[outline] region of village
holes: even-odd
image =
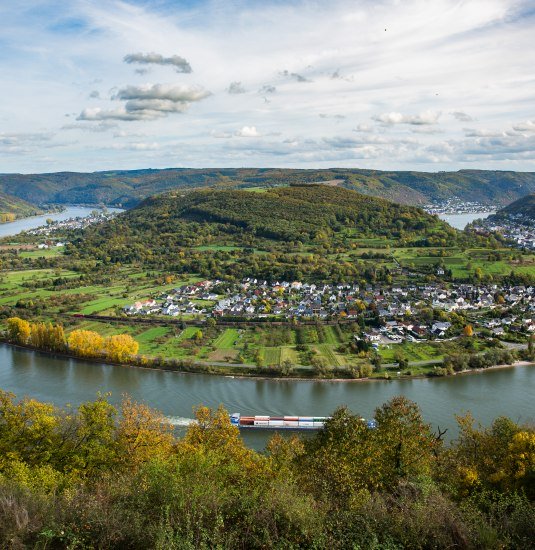
[[[428,339],[443,339],[453,336],[450,315],[454,313],[472,314],[474,326],[486,330],[494,337],[504,337],[509,331],[535,333],[535,288],[530,286],[512,286],[460,284],[447,285],[435,283],[407,287],[347,284],[332,285],[282,281],[273,283],[249,278],[238,284],[207,280],[182,286],[148,300],[137,302],[124,308],[124,314],[135,316],[168,316],[181,319],[208,318],[242,321],[266,319],[288,321],[321,320],[353,320],[360,323],[364,337],[372,344],[391,344],[421,341]],[[503,310],[513,310],[520,305],[518,314],[500,315]],[[364,323],[364,319],[375,319],[376,323]],[[443,313],[437,319],[436,311]]]
[[[532,219],[521,214],[510,214],[505,217],[496,218],[492,217],[482,220],[478,220],[474,227],[478,232],[489,233],[495,232],[500,234],[507,239],[511,241],[518,248],[530,250],[535,250],[535,225]]]
[[[488,213],[493,207],[476,201],[468,201],[455,197],[443,201],[430,203],[422,207],[428,214],[445,215],[465,214],[484,213]]]
[[[54,233],[58,231],[65,231],[80,230],[92,225],[103,223],[112,219],[116,216],[116,212],[111,212],[107,210],[94,210],[87,216],[79,216],[57,221],[47,220],[47,224],[27,231],[29,235],[49,237]]]

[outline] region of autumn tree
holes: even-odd
[[[117,335],[113,335],[105,339],[104,344],[104,351],[107,358],[115,362],[123,363],[129,359],[139,351],[139,344],[133,337],[128,334],[119,334]]]
[[[477,490],[494,489],[501,491],[525,491],[530,499],[535,499],[535,428],[525,425],[520,425],[505,417],[496,418],[489,428],[476,425],[472,416],[468,414],[457,418],[460,430],[459,437],[445,454],[443,460],[446,465],[444,469],[450,484],[457,489],[460,495],[465,495]]]
[[[122,462],[134,467],[154,459],[165,459],[171,454],[174,442],[171,425],[165,420],[161,414],[146,405],[134,402],[127,396],[123,401],[121,407],[121,417],[117,429],[117,440],[119,457]]]
[[[472,325],[468,324],[469,325],[464,326],[463,331],[463,335],[467,337],[471,337],[475,334],[474,333]]]
[[[29,322],[18,317],[14,317],[7,320],[8,329],[8,333],[9,339],[16,343],[22,344],[26,344],[29,340],[31,335],[31,326]]]
[[[93,331],[77,329],[70,333],[67,341],[69,350],[75,354],[84,357],[96,357],[102,353],[104,345],[104,338],[96,332]]]

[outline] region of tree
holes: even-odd
[[[432,433],[429,424],[424,423],[420,410],[417,404],[399,395],[375,410],[375,419],[378,427],[373,431],[379,454],[378,459],[382,465],[381,480],[382,486],[394,487],[400,480],[430,473],[431,465],[436,455],[437,450],[441,443]]]
[[[294,368],[294,366],[290,359],[285,359],[281,364],[281,374],[284,376],[288,376],[293,372]]]
[[[7,320],[8,330],[8,335],[10,339],[16,343],[24,345],[29,341],[31,334],[31,326],[29,322],[18,317],[14,317]]]
[[[468,324],[463,329],[463,335],[466,337],[471,337],[475,334],[474,333],[472,325]]]
[[[172,432],[172,426],[163,418],[161,414],[145,405],[134,402],[127,396],[123,401],[121,407],[121,419],[117,428],[117,442],[119,459],[124,463],[136,467],[143,463],[156,459],[164,459],[169,457],[172,451],[174,440]]]
[[[139,351],[139,344],[133,337],[128,334],[119,334],[117,335],[112,335],[105,339],[104,344],[104,351],[107,357],[113,361],[121,363],[128,360]]]
[[[97,332],[77,329],[71,332],[68,337],[67,341],[68,349],[73,353],[82,357],[94,357],[99,355],[103,352],[104,340]]]

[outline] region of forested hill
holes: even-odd
[[[362,246],[449,246],[467,242],[472,238],[418,208],[391,203],[383,199],[368,197],[351,190],[320,185],[300,185],[273,189],[265,192],[254,192],[239,190],[206,190],[188,193],[175,192],[150,198],[137,207],[120,215],[108,223],[88,229],[82,239],[73,242],[67,249],[69,254],[121,264],[140,263],[144,266],[216,276],[229,275],[298,279],[299,275],[322,280],[337,280],[341,277],[354,277],[370,266],[351,260],[351,252]]]
[[[195,189],[206,187],[238,188],[245,187],[269,187],[299,183],[325,183],[355,190],[368,195],[382,197],[405,204],[422,205],[429,202],[457,197],[464,200],[484,202],[496,206],[504,205],[521,197],[535,191],[535,172],[525,172],[464,170],[456,172],[443,172],[433,173],[406,171],[388,171],[349,169],[303,170],[297,169],[188,169],[173,168],[161,170],[112,171],[89,173],[64,172],[45,174],[0,174],[0,190],[16,196],[34,204],[105,204],[109,206],[132,207],[151,195],[178,188]]]
[[[371,238],[380,237],[408,240],[442,237],[455,238],[456,231],[436,218],[415,207],[401,205],[341,188],[321,185],[298,185],[287,187],[281,187],[262,192],[254,192],[239,190],[206,190],[187,193],[174,192],[146,199],[143,203],[104,226],[96,229],[93,233],[122,238],[128,235],[144,239],[147,246],[169,235],[177,237],[177,243],[185,245],[208,245],[220,234],[231,235],[236,244],[252,244],[259,239],[285,242],[296,241],[306,244],[330,239],[347,238],[354,236]]]
[[[18,218],[25,217],[42,213],[43,211],[37,207],[17,197],[0,192],[0,223],[12,221]]]
[[[522,217],[530,219],[535,221],[535,194],[531,194],[516,201],[504,208],[500,210],[495,214],[497,218],[514,215],[522,215]]]

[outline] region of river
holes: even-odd
[[[0,344],[0,388],[14,393],[20,397],[29,396],[59,405],[69,403],[77,405],[84,401],[94,399],[98,392],[112,392],[111,400],[117,404],[125,393],[163,412],[174,425],[185,425],[192,416],[192,408],[202,403],[214,408],[222,403],[229,411],[247,414],[263,414],[329,415],[338,406],[345,405],[365,417],[371,417],[375,408],[394,396],[402,394],[419,404],[427,421],[442,428],[447,428],[450,437],[456,434],[455,415],[469,410],[479,422],[486,424],[499,415],[506,415],[517,421],[533,421],[535,417],[535,367],[494,370],[479,374],[433,379],[419,379],[365,382],[345,382],[245,379],[205,375],[184,374],[99,364],[51,356]],[[88,214],[94,209],[85,207],[69,207],[62,213],[23,219],[0,225],[0,236],[12,235],[44,224],[47,218],[59,220]],[[256,448],[262,448],[269,437],[267,432],[244,432],[246,442]],[[464,214],[444,218],[454,226],[468,223],[483,214]]]
[[[209,375],[198,375],[98,364],[48,355],[0,344],[0,388],[11,391],[20,397],[29,396],[59,405],[69,404],[76,405],[96,397],[97,392],[111,392],[111,402],[118,403],[124,393],[161,411],[176,425],[185,425],[192,416],[192,408],[200,404],[215,407],[223,404],[229,412],[240,412],[244,414],[263,414],[329,415],[338,406],[347,405],[351,410],[368,418],[372,416],[374,409],[395,395],[403,395],[419,404],[426,420],[436,427],[447,428],[450,438],[456,433],[455,415],[469,410],[479,422],[486,424],[499,415],[506,415],[517,421],[533,421],[535,417],[535,367],[522,367],[490,370],[484,373],[434,379],[417,379],[367,382],[332,382],[327,381],[243,379]],[[262,448],[269,436],[266,432],[244,432],[246,442],[256,448]]]
[[[494,211],[490,212],[469,213],[455,214],[438,214],[439,218],[445,221],[450,224],[454,228],[462,230],[470,223],[477,219],[484,219],[491,215],[495,213]]]
[[[50,219],[54,221],[59,221],[71,218],[88,216],[94,210],[99,208],[97,207],[68,206],[61,212],[23,218],[8,223],[0,224],[0,238],[15,235],[21,232],[36,228],[47,224],[45,220]],[[123,209],[111,208],[107,210],[111,212],[121,212]]]

